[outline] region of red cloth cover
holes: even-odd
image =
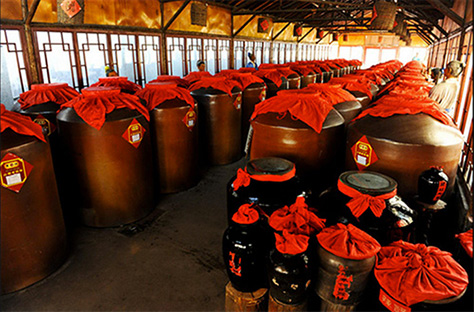
[[[303,65],[292,65],[291,64],[290,69],[298,73],[303,76],[307,76],[311,74],[314,74],[314,70],[310,67]]]
[[[189,87],[189,91],[193,91],[202,88],[211,88],[222,91],[226,93],[230,96],[232,96],[232,89],[235,87],[240,88],[239,84],[236,81],[228,79],[224,77],[204,77],[199,80],[195,82]]]
[[[259,214],[257,210],[253,208],[250,204],[245,204],[240,206],[237,212],[233,214],[232,221],[233,221],[240,224],[251,224],[257,222],[259,218]]]
[[[280,87],[282,83],[282,81],[281,79],[283,76],[280,72],[275,69],[260,69],[254,73],[254,75],[261,78],[265,78],[270,80],[274,83],[275,83],[277,87]]]
[[[381,247],[379,243],[373,237],[351,224],[346,225],[339,223],[338,224],[323,229],[317,236],[318,241],[322,248],[331,253],[344,259],[361,260],[373,257],[378,253]]]
[[[369,70],[359,70],[355,72],[355,75],[360,75],[366,77],[371,80],[375,82],[375,84],[380,85],[382,82],[382,77],[378,72]]]
[[[237,176],[233,183],[233,188],[236,192],[241,186],[247,187],[250,183],[252,179],[257,181],[266,182],[282,182],[287,181],[291,179],[295,176],[296,170],[293,164],[293,168],[288,172],[284,174],[280,175],[265,174],[261,175],[252,175],[248,174],[246,168],[243,170],[239,168],[237,172]]]
[[[51,83],[49,84],[40,84],[32,85],[30,91],[27,91],[21,94],[18,100],[21,106],[21,109],[24,110],[35,105],[42,104],[49,102],[53,102],[59,105],[62,105],[80,94],[73,88],[69,87],[67,83]]]
[[[369,208],[373,213],[376,217],[380,217],[386,207],[385,200],[389,199],[393,197],[397,194],[397,188],[391,192],[381,195],[375,197],[367,194],[364,194],[356,190],[345,184],[340,180],[338,182],[338,190],[345,195],[351,197],[351,199],[346,205],[351,211],[354,216],[358,218]]]
[[[288,67],[276,67],[277,71],[282,74],[285,78],[287,78],[292,75],[295,75],[299,77],[299,74],[292,70]]]
[[[159,76],[155,79],[147,83],[150,83],[148,84],[163,82],[176,82],[178,86],[186,88],[190,87],[189,86],[189,82],[183,79],[178,76],[160,75],[162,76]]]
[[[351,78],[341,77],[339,78],[334,78],[330,79],[329,83],[332,84],[336,84],[349,91],[357,91],[361,92],[365,94],[366,94],[371,100],[373,96],[371,90],[371,83],[366,83],[358,81],[356,78]]]
[[[139,91],[135,95],[141,99],[146,101],[148,110],[152,110],[167,100],[171,100],[176,98],[186,102],[188,104],[194,109],[194,100],[190,93],[187,89],[179,87],[175,84],[154,83],[150,83],[145,86],[145,88]]]
[[[130,81],[129,81],[127,77],[113,76],[115,77],[107,77],[99,78],[99,81],[91,85],[90,87],[118,87],[122,90],[126,90],[130,92],[135,92],[143,88],[139,85]]]
[[[233,69],[225,69],[227,70],[222,70],[217,74],[214,76],[221,76],[228,77],[232,74],[237,73],[240,71]]]
[[[379,91],[379,94],[383,94],[384,92],[399,91],[407,91],[407,93],[411,94],[424,95],[428,95],[431,88],[432,88],[432,84],[424,80],[422,81],[400,80],[394,80],[394,81],[386,85],[383,89]]]
[[[297,197],[295,203],[289,207],[285,206],[273,212],[268,221],[270,226],[277,231],[287,231],[292,234],[300,234],[308,236],[320,231],[324,228],[326,220],[318,217],[314,213],[310,211],[305,201],[304,197]]]
[[[465,270],[452,258],[450,253],[443,251],[433,246],[428,247],[423,244],[413,244],[402,241],[398,241],[382,248],[378,254],[374,271],[375,276],[383,290],[390,296],[397,301],[407,306],[428,300],[436,301],[460,295],[468,285],[468,276]]]
[[[259,77],[250,73],[242,73],[236,72],[238,73],[232,73],[227,77],[232,80],[236,81],[239,85],[241,89],[242,90],[246,89],[248,86],[254,83],[259,83],[264,84],[264,80]]]
[[[308,247],[309,236],[304,235],[300,234],[293,234],[286,230],[283,230],[282,235],[278,234],[279,233],[274,233],[276,241],[276,248],[280,253],[285,254],[296,255],[306,251]]]
[[[339,85],[333,85],[325,83],[314,83],[309,85],[305,88],[300,90],[309,90],[314,91],[322,96],[322,97],[333,105],[344,102],[353,101],[358,101],[352,94],[345,90]]]
[[[199,72],[201,71],[195,71],[197,72],[192,72],[190,73],[186,76],[183,79],[187,81],[191,84],[205,77],[212,77],[212,76],[209,72],[205,71]]]
[[[402,97],[396,94],[390,94],[383,97],[374,103],[373,106],[361,112],[355,119],[359,119],[368,115],[375,117],[380,117],[384,118],[399,114],[407,114],[412,115],[420,113],[427,114],[447,125],[454,126],[453,120],[444,110],[440,108],[436,102],[428,97],[419,96],[415,95],[411,97],[407,94]]]
[[[79,96],[61,106],[60,110],[69,107],[73,108],[80,117],[88,124],[98,130],[100,130],[105,122],[106,118],[106,115],[117,109],[126,108],[140,112],[149,121],[149,112],[140,102],[137,96],[125,93],[121,93],[119,87],[90,87],[82,90],[82,94]]]
[[[237,71],[244,73],[253,73],[257,71],[255,68],[248,68],[245,67],[241,68]]]
[[[42,141],[46,142],[42,131],[42,127],[34,122],[28,117],[15,112],[7,111],[4,104],[0,104],[0,113],[1,119],[0,123],[1,131],[2,132],[8,128],[17,133],[23,135],[29,136],[33,136]]]
[[[455,235],[457,236],[455,237],[459,239],[462,246],[468,255],[472,258],[473,258],[473,229],[471,229],[466,232]]]
[[[320,133],[324,122],[329,112],[333,109],[331,103],[314,93],[305,93],[302,92],[298,93],[287,93],[276,96],[259,103],[255,107],[251,120],[256,118],[258,115],[271,112],[283,114],[290,113],[292,117],[300,120],[312,128],[318,133]]]

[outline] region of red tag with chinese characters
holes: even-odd
[[[76,0],[64,0],[60,5],[62,9],[69,17],[70,18],[74,17],[81,9],[80,5],[78,4]]]
[[[197,116],[195,112],[191,107],[186,114],[182,121],[183,121],[187,128],[191,131],[196,124]]]
[[[4,187],[17,193],[19,193],[22,187],[26,181],[30,173],[33,168],[33,165],[16,155],[11,153],[7,153],[3,158],[0,164],[1,176],[1,185]]]
[[[334,288],[333,292],[333,296],[338,299],[347,300],[348,300],[350,295],[348,291],[350,288],[353,281],[353,275],[346,276],[346,272],[344,266],[339,264],[338,269],[338,274],[336,279]]]
[[[434,198],[433,197],[433,201],[438,201],[443,195],[446,190],[447,186],[447,182],[443,180],[444,181],[440,181],[439,183],[437,192]]]
[[[32,121],[42,126],[43,129],[46,129],[47,135],[48,136],[55,131],[56,127],[53,123],[52,123],[46,118],[40,114]]]
[[[352,146],[351,150],[353,155],[354,160],[359,170],[363,170],[378,160],[378,158],[369,142],[365,135],[359,140],[356,144]]]
[[[229,258],[230,256],[229,263],[229,267],[231,272],[236,275],[240,277],[242,268],[241,265],[241,259],[242,258],[238,257],[238,263],[236,263],[235,255],[236,256],[234,252],[229,251]]]
[[[379,298],[380,302],[388,309],[393,312],[410,312],[411,308],[408,307],[397,302],[393,299],[381,289],[380,288],[380,293]]]
[[[260,23],[260,26],[264,32],[265,31],[268,29],[269,25],[268,21],[265,19]]]
[[[262,90],[259,96],[260,101],[264,101],[266,98],[266,89],[265,89],[263,90]]]
[[[295,33],[298,35],[296,36],[301,36],[302,34],[302,27],[301,26],[296,28],[295,29]]]
[[[234,106],[237,110],[241,109],[241,104],[242,98],[241,94],[238,94],[233,104],[234,104]]]
[[[136,148],[139,146],[143,138],[143,136],[146,131],[146,129],[135,119],[133,119],[133,120],[127,129],[123,134],[122,137]]]

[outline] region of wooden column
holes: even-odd
[[[28,8],[28,4],[27,0],[22,0],[22,8],[24,28],[26,43],[26,57],[28,69],[29,69],[30,77],[29,85],[41,83],[36,54],[34,48],[34,43],[33,36],[30,25],[39,4],[40,0],[35,0],[32,4],[30,9]]]

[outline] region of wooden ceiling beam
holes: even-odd
[[[430,4],[436,9],[445,15],[452,20],[457,24],[460,26],[463,26],[465,22],[463,18],[450,9],[439,0],[425,0]]]

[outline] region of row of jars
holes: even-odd
[[[324,311],[352,311],[360,302],[365,309],[398,311],[396,309],[447,309],[462,306],[466,301],[457,302],[465,293],[469,282],[466,269],[470,272],[472,281],[472,264],[463,262],[465,269],[449,254],[435,247],[429,247],[423,244],[414,244],[417,213],[405,204],[397,194],[397,181],[380,173],[349,171],[340,175],[336,184],[319,195],[313,195],[295,173],[295,164],[282,158],[262,158],[252,160],[229,181],[227,194],[228,226],[223,238],[223,256],[229,278],[234,288],[242,292],[255,292],[261,288],[269,288],[270,302],[276,302],[288,307]],[[411,276],[420,270],[425,270],[425,277],[414,278],[403,282],[395,277],[396,274]],[[415,254],[424,260],[406,267],[403,256],[409,259]],[[441,269],[451,272],[441,276],[436,273]],[[445,285],[449,290],[438,287],[432,288],[432,284]],[[405,293],[416,293],[415,298],[406,298]],[[439,265],[424,265],[433,260]],[[387,270],[397,272],[387,276]]]

